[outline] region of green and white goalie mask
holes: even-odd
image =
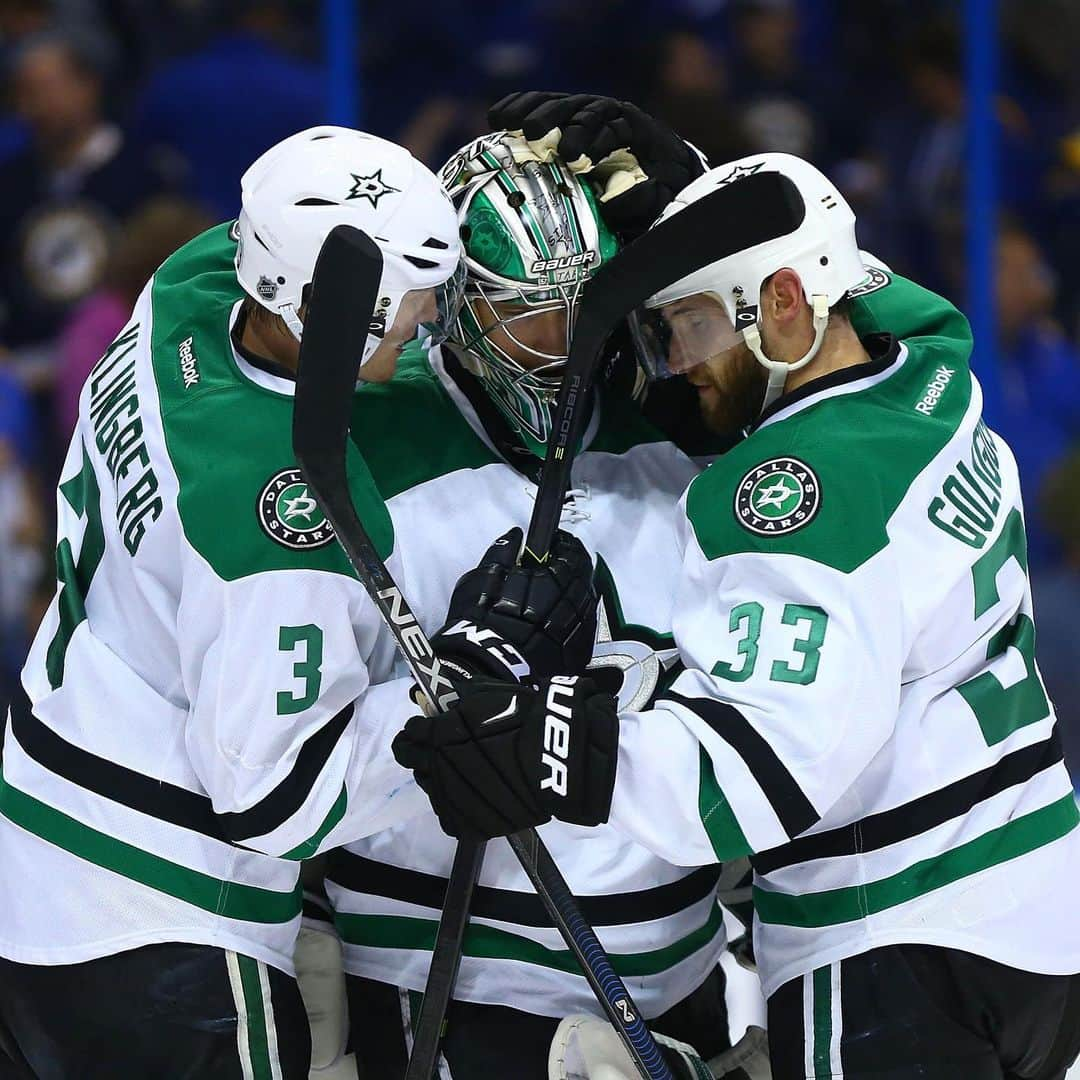
[[[617,249],[617,241],[600,218],[592,190],[557,160],[541,163],[529,153],[524,142],[501,132],[479,138],[456,153],[442,169],[442,180],[457,209],[466,273],[464,300],[448,340],[530,451],[543,457],[551,428],[553,409],[565,365],[582,285]]]

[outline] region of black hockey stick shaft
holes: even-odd
[[[304,476],[334,528],[337,539],[395,639],[416,683],[435,708],[447,708],[457,696],[441,672],[438,660],[368,536],[350,497],[345,467],[345,448],[348,437],[349,411],[360,355],[377,299],[383,261],[378,246],[363,232],[343,226],[329,234],[315,269],[301,349],[294,414],[294,448]],[[455,983],[472,894],[483,856],[483,845],[474,842],[459,844],[447,893],[407,1075],[430,1080],[436,1064],[444,1017]]]
[[[578,446],[588,418],[592,387],[606,341],[619,324],[652,295],[712,262],[791,231],[792,218],[786,214],[772,222],[763,222],[760,207],[775,206],[777,198],[789,196],[778,173],[760,173],[716,189],[659,224],[604,263],[583,288],[564,375],[558,396],[537,496],[522,554],[540,564],[546,560],[559,524]]]
[[[339,225],[326,239],[316,265],[302,343],[294,407],[293,445],[301,471],[335,531],[336,538],[395,639],[420,689],[437,708],[444,708],[457,699],[427,639],[370,540],[351,500],[345,466],[352,397],[360,358],[377,297],[382,261],[377,245],[361,231]],[[600,1002],[646,1080],[673,1080],[654,1040],[535,830],[529,830],[509,840],[559,931],[581,965]],[[484,845],[463,841],[448,888],[437,944],[442,943],[444,956],[433,956],[432,973],[438,973],[435,1000],[449,1001],[459,960],[471,893]],[[423,1080],[429,1080],[435,1065],[445,1006],[439,1011],[429,1069]]]

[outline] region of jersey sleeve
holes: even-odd
[[[302,859],[396,823],[423,809],[423,799],[409,774],[394,762],[389,746],[394,734],[416,710],[409,696],[411,679],[390,679],[394,644],[360,583],[337,574],[299,569],[256,574],[225,583],[212,574],[189,575],[180,609],[179,637],[185,644],[184,675],[192,705],[186,738],[188,753],[209,796],[226,839],[276,857]]]
[[[871,269],[869,283],[851,293],[850,319],[855,332],[861,337],[875,333],[886,332],[915,345],[938,363],[948,365],[967,364],[972,352],[973,336],[967,317],[948,300],[896,273],[864,252],[864,260]]]
[[[796,537],[756,537],[737,524],[731,493],[740,486],[714,468],[695,481],[684,500],[683,561],[673,629],[685,670],[651,711],[623,714],[611,822],[675,865],[699,865],[736,858],[784,844],[814,826],[834,807],[890,737],[897,710],[904,651],[902,599],[887,543],[868,558],[848,561],[840,550],[860,511],[857,489],[816,479],[821,499],[830,501],[813,544],[797,544]]]

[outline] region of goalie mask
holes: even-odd
[[[600,218],[591,189],[559,161],[542,163],[534,159],[523,142],[499,132],[474,141],[454,155],[442,170],[442,179],[456,206],[467,274],[462,307],[449,335],[451,344],[531,452],[543,457],[583,284],[617,249],[617,241]]]

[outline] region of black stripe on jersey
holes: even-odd
[[[766,874],[785,867],[817,859],[839,857],[877,850],[914,837],[971,811],[977,804],[1013,786],[1027,782],[1038,774],[1062,761],[1064,755],[1056,727],[1048,739],[1011,752],[994,764],[961,780],[897,807],[868,816],[854,823],[818,834],[800,837],[791,842],[752,856],[751,862],[758,874]]]
[[[300,808],[353,712],[351,703],[304,743],[292,772],[271,793],[249,810],[231,814],[216,814],[209,797],[122,766],[69,743],[33,714],[29,700],[20,686],[11,704],[12,733],[26,754],[48,770],[93,793],[153,817],[227,843],[270,833]]]
[[[587,921],[596,926],[626,925],[659,919],[676,914],[714,894],[719,877],[719,867],[707,865],[674,882],[635,892],[603,895],[578,895],[577,900]],[[327,879],[346,889],[434,909],[442,909],[448,879],[437,875],[381,863],[344,850],[334,850],[329,857]],[[554,924],[536,894],[476,885],[469,914],[536,928],[552,928]]]
[[[664,698],[679,704],[695,713],[740,756],[765,795],[789,837],[798,836],[821,818],[792,775],[769,744],[738,709],[728,703],[705,698],[689,698],[670,691]]]
[[[353,704],[350,703],[303,743],[292,771],[274,790],[248,810],[218,815],[226,836],[235,843],[271,833],[301,808],[339,740],[353,714]]]
[[[151,816],[218,840],[225,838],[209,797],[134,771],[67,742],[32,713],[30,701],[20,686],[11,703],[12,733],[26,754],[46,769],[87,790]]]

